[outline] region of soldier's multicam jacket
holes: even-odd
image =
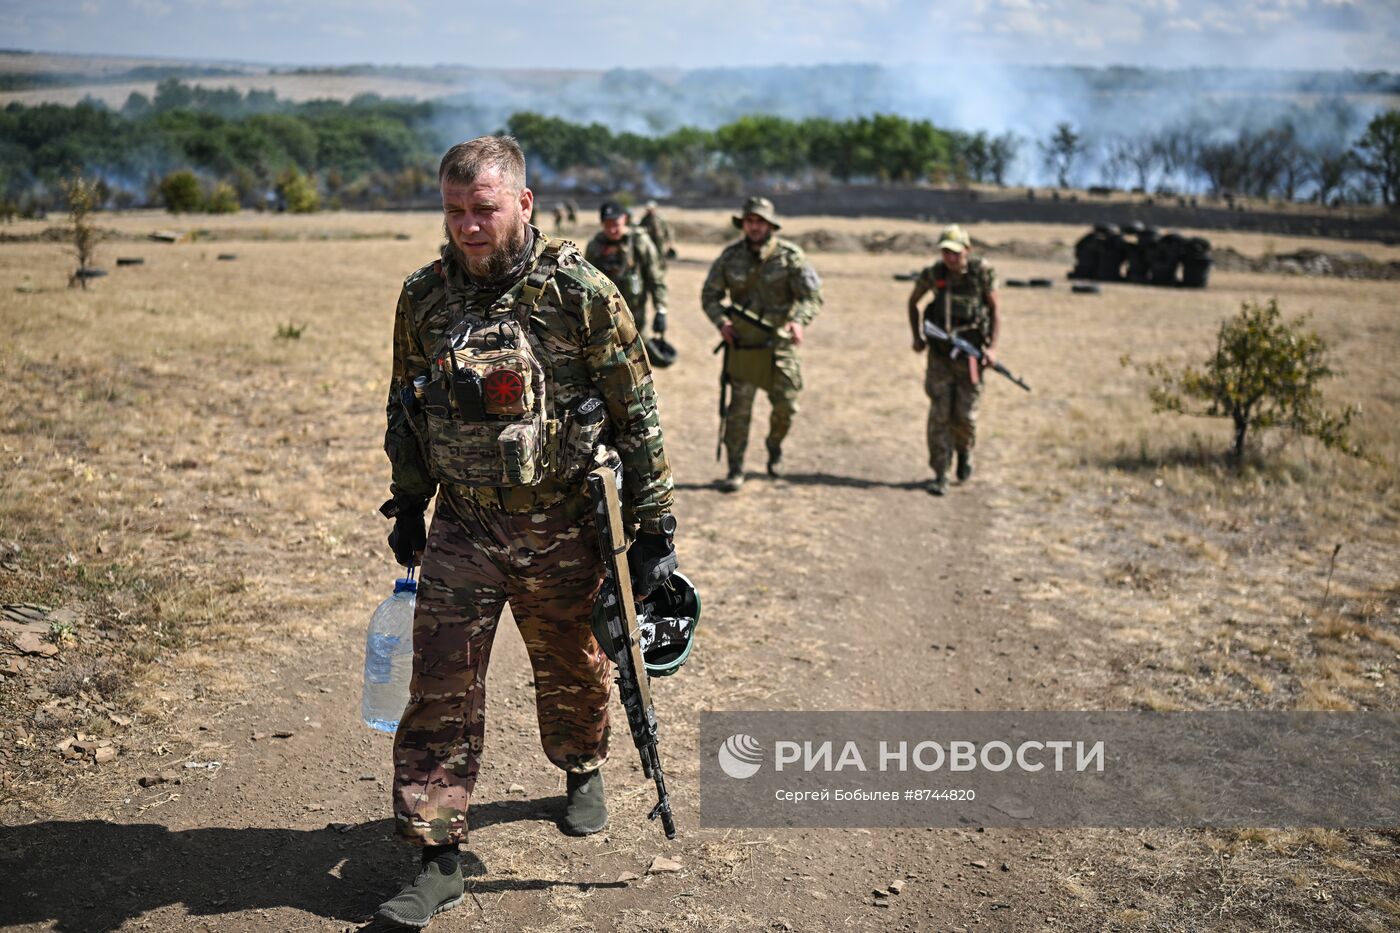
[[[612,241],[601,231],[590,240],[585,251],[585,259],[600,270],[617,286],[635,317],[640,317],[649,294],[654,307],[667,307],[668,297],[664,266],[650,238],[643,229],[628,228],[619,241]]]
[[[953,328],[965,331],[971,328],[984,342],[990,335],[990,318],[986,297],[996,290],[996,271],[979,257],[969,257],[965,272],[953,274],[941,259],[921,271],[916,284],[935,295],[924,311],[924,318],[943,328],[950,317]]]
[[[664,449],[651,373],[642,342],[618,290],[604,275],[587,263],[573,246],[566,243],[559,253],[558,266],[529,320],[534,349],[548,372],[547,391],[552,394],[557,415],[562,418],[586,397],[604,400],[610,428],[603,439],[618,451],[624,466],[623,500],[644,530],[655,530],[658,521],[672,510],[673,482]],[[449,330],[463,318],[487,311],[507,292],[518,289],[543,252],[548,238],[535,229],[532,258],[516,281],[485,287],[473,283],[446,247],[441,258],[407,277],[396,308],[385,447],[392,466],[392,489],[397,494],[431,497],[440,484],[429,472],[419,440],[400,401],[401,390],[429,371],[429,356]],[[537,511],[588,493],[581,479],[570,485],[551,473],[535,486],[478,489],[442,484],[448,496],[511,512]]]
[[[791,343],[791,336],[783,329],[788,322],[796,321],[806,327],[814,318],[822,305],[821,282],[801,248],[787,240],[772,236],[756,253],[743,238],[727,246],[713,264],[702,289],[702,303],[705,314],[718,328],[729,316],[721,300],[727,294],[731,302],[761,316],[765,322],[777,329],[776,340],[780,347]],[[741,319],[735,319],[734,324],[741,344],[759,342],[774,336]]]

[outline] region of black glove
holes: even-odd
[[[428,500],[420,497],[396,496],[381,505],[380,512],[386,517],[395,519],[395,524],[387,539],[398,563],[406,567],[416,566],[419,562],[418,555],[425,549],[427,539],[425,516]]]
[[[652,532],[639,532],[627,554],[634,595],[643,599],[664,582],[677,569],[678,563],[671,535]]]

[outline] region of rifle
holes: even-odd
[[[713,352],[718,353],[723,350],[722,363],[720,373],[719,423],[715,457],[716,463],[721,460],[728,413],[730,382],[728,371],[728,344],[722,340]]]
[[[950,358],[956,359],[959,353],[979,362],[984,362],[984,354],[980,349],[964,338],[949,333],[930,320],[924,320],[923,331],[926,338],[951,344]],[[999,362],[993,362],[991,368],[1028,392],[1032,390],[1027,384]]]
[[[602,645],[607,655],[615,661],[618,691],[640,759],[644,776],[655,780],[658,802],[648,815],[649,820],[660,817],[666,837],[672,840],[676,831],[659,755],[656,718],[649,692],[649,679],[641,653],[640,637],[626,554],[628,545],[624,531],[618,490],[622,484],[621,461],[615,455],[589,473],[587,479],[593,503],[594,520],[603,561],[604,577],[597,603],[606,617],[606,636],[610,644]]]

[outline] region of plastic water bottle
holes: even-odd
[[[412,625],[416,601],[417,582],[414,578],[414,568],[409,568],[407,577],[396,580],[393,594],[379,605],[371,617],[367,635],[363,676],[362,719],[370,728],[391,734],[395,733],[408,700],[413,658]]]

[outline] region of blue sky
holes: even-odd
[[[234,60],[278,64],[435,64],[588,68],[677,66],[685,67],[862,62],[901,63],[955,61],[1037,64],[1192,66],[1229,65],[1305,69],[1396,69],[1400,60],[1400,0],[1062,0],[770,0],[742,3],[697,0],[688,3],[576,0],[537,0],[522,4],[428,0],[55,0],[0,0],[0,47],[81,53]]]

